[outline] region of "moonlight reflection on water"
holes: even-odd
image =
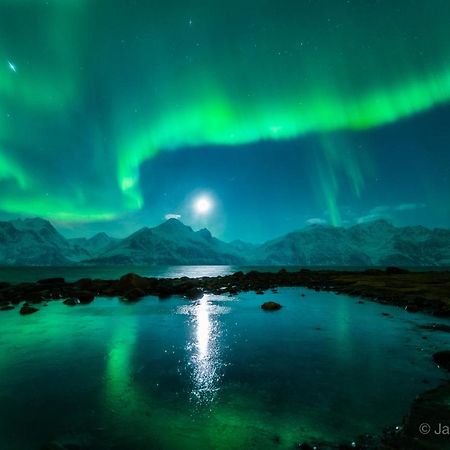
[[[223,350],[220,345],[220,339],[224,332],[218,319],[218,315],[227,314],[230,310],[230,308],[215,304],[218,301],[211,295],[204,295],[202,298],[191,305],[185,306],[179,308],[179,313],[189,315],[191,329],[189,342],[187,344],[187,350],[190,355],[188,365],[193,386],[191,393],[191,398],[201,404],[209,403],[213,401],[216,394],[220,387],[220,381],[225,363],[223,359]]]

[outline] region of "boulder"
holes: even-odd
[[[447,351],[441,351],[433,354],[433,359],[436,364],[442,368],[448,371],[450,371],[450,350],[445,350]]]
[[[134,273],[130,273],[125,275],[120,278],[118,283],[119,289],[127,291],[134,288],[138,288],[142,289],[146,287],[149,283],[149,279],[145,277],[142,277]]]
[[[39,309],[32,306],[26,303],[25,303],[20,310],[20,314],[23,315],[29,315],[39,311]]]
[[[64,304],[70,306],[75,306],[79,304],[80,304],[80,300],[74,297],[70,297],[63,301]]]
[[[75,284],[79,290],[80,289],[83,290],[91,288],[93,284],[93,280],[89,278],[83,278],[75,282]]]
[[[261,305],[261,309],[265,310],[266,311],[274,311],[278,310],[282,308],[282,305],[278,303],[271,301],[267,302],[266,302]]]
[[[192,287],[185,292],[185,297],[190,300],[197,300],[202,298],[204,294],[203,295],[203,291],[200,288]]]
[[[92,292],[88,291],[79,291],[75,293],[74,292],[74,297],[76,297],[79,301],[82,304],[86,304],[90,303],[94,300],[95,296]]]
[[[145,291],[139,288],[134,288],[124,294],[124,299],[128,300],[129,301],[134,301],[139,299],[145,296],[146,295]]]

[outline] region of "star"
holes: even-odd
[[[17,72],[17,70],[15,64],[14,64],[10,61],[8,59],[8,66],[10,69],[11,70],[15,73]]]

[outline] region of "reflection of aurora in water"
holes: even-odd
[[[191,339],[187,346],[190,357],[189,366],[192,367],[191,377],[193,382],[192,396],[198,403],[208,403],[212,401],[219,387],[221,375],[221,370],[224,364],[221,358],[221,352],[220,339],[223,332],[217,316],[229,312],[229,308],[211,303],[214,297],[210,295],[205,295],[204,297],[192,305],[180,308],[180,312],[191,316],[191,323],[193,327]]]
[[[212,295],[191,303],[179,298],[161,301],[151,297],[132,305],[124,305],[116,299],[98,299],[88,306],[71,308],[53,301],[36,315],[22,317],[15,311],[3,312],[0,339],[0,400],[0,449],[16,450],[37,448],[49,439],[82,437],[94,449],[172,450],[292,449],[299,440],[346,440],[355,433],[374,432],[400,419],[414,397],[423,390],[422,377],[426,374],[432,388],[443,375],[433,364],[430,356],[436,346],[444,346],[446,337],[433,332],[425,342],[416,324],[429,323],[429,317],[409,314],[401,309],[370,303],[359,305],[355,300],[325,292],[311,292],[301,301],[297,289],[281,289],[276,299],[285,306],[280,313],[267,314],[260,311],[261,296],[242,292],[237,300]],[[393,317],[387,319],[380,314],[387,310]],[[21,444],[13,446],[11,436]],[[278,435],[281,443],[273,442]]]

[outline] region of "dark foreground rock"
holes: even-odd
[[[278,303],[271,301],[267,302],[266,302],[261,305],[261,309],[265,310],[266,311],[274,311],[278,310],[282,308],[282,305]]]
[[[80,304],[80,302],[77,298],[71,297],[63,301],[63,303],[69,306],[75,306],[79,304]]]
[[[29,315],[39,311],[39,309],[30,305],[26,304],[24,304],[20,310],[20,314],[23,315]]]
[[[441,351],[434,354],[433,357],[434,362],[440,367],[448,371],[450,371],[450,350],[445,350],[447,351]]]

